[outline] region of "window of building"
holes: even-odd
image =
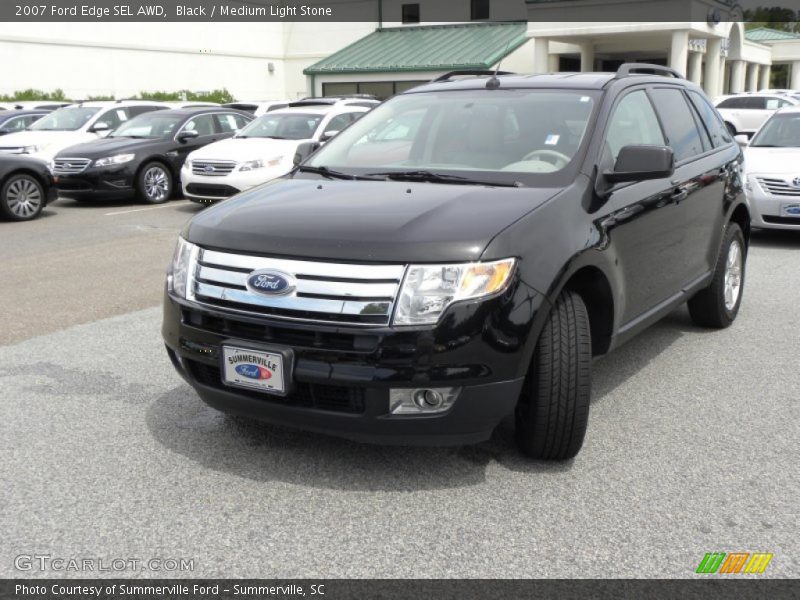
[[[710,148],[710,144],[703,137],[681,90],[660,88],[652,90],[653,101],[664,125],[669,145],[672,149],[675,157],[675,161],[678,162],[702,153]]]
[[[402,4],[402,24],[416,24],[420,22],[420,3],[415,3],[413,4]]]
[[[385,81],[381,82],[340,82],[322,83],[322,90],[323,96],[344,96],[356,94],[370,94],[374,95],[379,99],[384,100],[394,95],[426,83],[426,81]]]
[[[490,0],[471,0],[471,20],[485,20],[490,18]]]

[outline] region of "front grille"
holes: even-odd
[[[239,193],[239,190],[229,185],[208,184],[201,184],[191,183],[186,186],[187,193],[203,197],[220,198],[227,198],[236,194]]]
[[[233,392],[267,402],[273,402],[298,407],[353,414],[361,414],[365,412],[366,405],[364,388],[353,388],[320,384],[312,384],[300,382],[296,382],[291,393],[286,396],[280,396],[234,387],[226,386],[222,381],[220,369],[213,365],[185,359],[184,363],[190,375],[200,383],[218,389]]]
[[[348,334],[282,327],[246,321],[230,317],[219,317],[195,310],[183,309],[182,318],[185,325],[224,336],[259,342],[266,342],[290,346],[299,350],[311,350],[336,353],[367,354],[377,351],[380,336]]]
[[[758,177],[757,180],[762,188],[770,194],[781,196],[800,197],[800,187],[796,187],[792,184],[782,179]]]
[[[361,265],[278,259],[220,252],[200,249],[194,270],[191,291],[192,299],[200,303],[231,310],[280,318],[337,324],[342,323],[360,325],[389,325],[400,283],[405,271],[405,265]],[[246,284],[252,271],[265,269],[279,271],[295,279],[295,289],[286,295],[268,295],[250,290]]]
[[[204,176],[224,176],[229,174],[233,171],[237,164],[235,161],[217,160],[192,160],[191,164],[193,174]]]
[[[782,217],[774,216],[762,215],[763,220],[768,223],[777,224],[788,225],[792,225],[800,227],[800,217]]]
[[[76,174],[81,173],[87,169],[91,163],[91,159],[81,158],[66,158],[58,158],[54,160],[53,169],[53,174],[58,175]]]

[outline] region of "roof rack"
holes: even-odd
[[[434,83],[450,81],[453,77],[462,76],[482,76],[505,75],[514,75],[514,72],[479,69],[467,69],[465,70],[459,70],[451,71],[442,75],[432,79],[430,83]]]
[[[618,69],[614,79],[619,79],[635,75],[646,75],[651,74],[669,76],[681,79],[685,78],[678,72],[671,68],[659,65],[644,63],[623,63]]]

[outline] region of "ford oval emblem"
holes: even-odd
[[[800,216],[800,204],[796,204],[798,205],[790,205],[785,207],[785,210],[786,214],[794,216]]]
[[[262,366],[253,364],[240,364],[235,367],[235,371],[240,375],[249,379],[262,380],[270,379],[272,377],[272,373],[266,368]]]
[[[251,273],[247,279],[247,288],[251,291],[266,295],[275,296],[285,295],[290,293],[296,288],[294,280],[290,275],[279,271],[271,270],[259,270]]]

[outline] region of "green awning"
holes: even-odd
[[[783,31],[765,27],[760,27],[745,31],[745,39],[756,42],[770,41],[793,40],[800,39],[800,35],[799,34],[787,31]]]
[[[305,69],[304,73],[308,75],[374,73],[424,71],[445,71],[461,69],[488,69],[526,42],[527,22],[507,22],[503,23],[478,23],[388,28],[379,29],[343,49]]]

